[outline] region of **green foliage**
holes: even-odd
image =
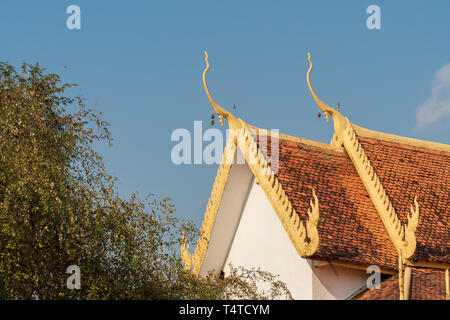
[[[120,199],[117,192],[117,180],[106,172],[101,155],[93,150],[94,142],[102,140],[110,144],[108,126],[93,109],[87,109],[81,97],[65,98],[64,93],[72,84],[62,84],[58,75],[48,74],[38,65],[23,64],[19,73],[10,65],[0,62],[0,299],[198,299],[291,297],[286,287],[271,275],[258,270],[231,269],[230,277],[223,279],[212,274],[205,278],[198,278],[184,272],[179,253],[182,230],[192,239],[196,233],[194,225],[177,220],[169,199],[158,200],[152,194],[142,200],[133,194],[129,200]],[[68,290],[66,268],[74,263],[81,268],[81,290]],[[269,289],[264,292],[257,291],[256,281],[269,282]],[[76,107],[76,111],[69,113],[66,109]]]

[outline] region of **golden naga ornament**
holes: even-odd
[[[202,76],[205,91],[212,106],[217,115],[222,126],[224,117],[227,121],[230,129],[234,130],[227,143],[222,161],[217,173],[216,178],[207,207],[194,254],[189,254],[189,245],[183,235],[181,246],[181,258],[186,270],[198,275],[205,256],[220,203],[226,184],[231,166],[237,147],[239,147],[254,175],[271,203],[290,239],[300,256],[308,257],[314,254],[319,244],[319,237],[317,229],[319,218],[319,208],[318,199],[313,188],[312,197],[308,211],[308,219],[305,225],[300,219],[275,175],[254,140],[253,135],[257,133],[267,133],[267,131],[250,125],[226,110],[214,101],[208,87],[206,80],[206,75],[210,67],[206,50],[205,57],[206,67]]]
[[[382,184],[362,146],[358,140],[353,126],[347,118],[343,116],[340,112],[328,105],[318,98],[310,82],[310,75],[312,68],[312,64],[310,55],[308,52],[308,59],[310,66],[307,75],[307,82],[312,95],[319,108],[325,115],[328,123],[330,114],[333,118],[335,130],[332,143],[337,146],[344,146],[358,173],[375,207],[378,212],[387,231],[398,252],[404,260],[408,259],[414,254],[416,247],[416,242],[415,231],[418,225],[419,213],[419,206],[417,200],[417,196],[414,200],[415,208],[411,207],[411,215],[408,215],[408,222],[406,226],[402,225]]]

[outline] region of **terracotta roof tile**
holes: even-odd
[[[444,270],[424,268],[426,269],[412,268],[411,267],[410,300],[445,300],[445,275]],[[360,300],[399,300],[399,286],[398,275],[395,275],[386,280],[381,283],[381,289],[368,289],[353,299]]]
[[[398,254],[363,184],[346,152],[341,152],[311,144],[283,139],[279,139],[279,162],[277,176],[291,202],[303,221],[305,218],[311,196],[311,186],[314,188],[319,199],[320,213],[318,228],[320,241],[318,250],[313,258],[341,261],[365,265],[376,264],[383,268],[396,270]],[[450,193],[450,157],[449,153],[362,137],[358,137],[403,224],[407,224],[407,215],[417,194],[420,210],[418,227],[416,232],[417,244],[416,252],[411,260],[418,261],[450,262],[450,231],[449,227]],[[269,161],[271,140],[268,136],[267,143],[259,146]]]
[[[354,298],[354,300],[399,300],[399,284],[398,275],[395,275],[381,282],[380,289],[372,288],[374,289],[367,289],[363,292]]]
[[[416,195],[419,205],[419,222],[416,232],[417,248],[411,260],[442,262],[450,262],[450,153],[389,142],[362,137],[358,138],[382,183],[402,223],[406,224],[409,211]]]
[[[320,216],[318,225],[319,239],[319,247],[313,257],[318,259],[337,260],[350,263],[366,265],[376,264],[385,269],[396,269],[398,255],[372,202],[350,159],[346,153],[297,142],[279,139],[279,167],[276,175],[283,187],[289,199],[302,220],[306,219],[307,213],[312,195],[311,188],[313,186],[319,200],[319,211]],[[267,142],[268,149],[262,145],[258,146],[270,158],[270,137]]]
[[[319,199],[320,217],[318,225],[319,237],[319,248],[312,258],[340,261],[366,265],[374,264],[386,269],[397,269],[397,253],[373,204],[348,155],[344,152],[340,152],[305,143],[279,139],[279,162],[276,174],[288,197],[301,219],[305,220],[311,197],[311,186],[314,188]],[[418,227],[416,232],[417,244],[416,252],[411,260],[442,262],[450,262],[450,231],[449,227],[450,193],[450,157],[449,153],[362,137],[358,137],[403,224],[407,224],[407,213],[417,194],[420,210]],[[410,300],[438,300],[445,299],[445,270],[426,268],[411,268],[411,281]],[[355,299],[380,299],[395,300],[399,299],[398,274],[383,281],[381,290],[366,290]],[[267,138],[267,147],[263,145],[258,146],[269,159],[270,155],[270,138]]]

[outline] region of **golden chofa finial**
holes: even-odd
[[[327,122],[329,122],[329,115],[331,115],[334,121],[335,133],[338,137],[342,135],[343,130],[345,129],[347,124],[347,120],[341,113],[324,102],[320,99],[319,99],[311,85],[310,78],[310,74],[312,70],[313,66],[311,61],[311,57],[308,51],[308,59],[310,66],[307,72],[307,80],[308,86],[313,97],[319,108],[324,114],[326,118]],[[343,141],[336,141],[337,145],[341,145]]]
[[[218,115],[221,124],[223,127],[223,117],[227,120],[230,128],[233,129],[243,128],[245,126],[249,126],[245,122],[240,119],[236,118],[234,115],[223,108],[215,102],[210,93],[206,80],[206,75],[209,69],[210,65],[208,59],[208,55],[205,49],[205,55],[206,67],[203,73],[203,82],[205,89],[207,95],[212,106],[214,110]]]
[[[313,88],[312,87],[310,80],[310,74],[312,70],[313,66],[311,61],[311,57],[309,51],[308,53],[308,60],[310,64],[310,66],[307,73],[307,82],[311,93],[313,97],[320,109],[324,114],[326,118],[327,122],[329,122],[329,114],[333,115],[333,111],[337,111],[331,107],[318,98]]]

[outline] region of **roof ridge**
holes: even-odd
[[[363,127],[358,126],[352,123],[352,126],[357,135],[363,137],[386,141],[403,145],[407,145],[421,148],[450,153],[450,145],[445,144],[441,143],[424,140],[402,136],[386,133],[368,129]]]
[[[303,138],[290,135],[282,133],[277,133],[277,138],[281,140],[285,140],[303,144],[329,150],[338,152],[342,152],[343,151],[341,147],[326,143],[308,139]],[[261,136],[261,131],[267,130],[267,136],[272,136],[272,131],[260,128],[254,127],[252,129],[257,131]]]

